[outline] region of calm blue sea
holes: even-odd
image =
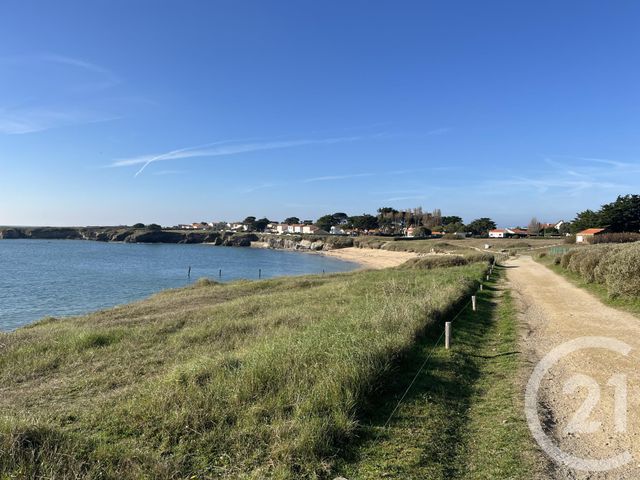
[[[164,289],[184,286],[202,277],[225,281],[258,278],[258,270],[262,269],[262,279],[277,276],[350,271],[357,265],[324,256],[295,252],[248,248],[218,247],[209,245],[135,244],[64,240],[0,240],[0,330],[11,330],[46,316],[56,317],[82,314],[95,310],[137,300]],[[186,276],[191,265],[191,279]],[[218,277],[221,268],[223,277]]]

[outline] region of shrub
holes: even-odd
[[[575,254],[576,250],[569,250],[569,251],[562,255],[561,259],[560,264],[562,268],[568,268],[571,257]]]
[[[624,248],[617,248],[611,251],[602,261],[606,261],[607,267],[603,272],[608,292],[611,297],[617,297],[622,296],[635,297],[640,296],[640,244],[633,244],[629,245],[625,245]]]
[[[579,259],[579,263],[576,267],[575,272],[580,274],[585,281],[592,283],[596,281],[596,270],[600,263],[606,256],[610,248],[587,248],[575,255],[573,259]]]
[[[575,244],[576,242],[576,236],[574,235],[570,235],[566,237],[565,236],[564,243],[569,244]]]
[[[561,259],[561,257],[560,256],[556,256],[555,258],[554,256],[553,263],[555,265],[560,265]]]
[[[483,253],[477,252],[479,253],[473,253],[465,255],[465,257],[468,261],[470,263],[480,262],[493,263],[495,259],[494,254],[488,253]]]
[[[618,244],[608,244],[594,245],[578,249],[571,250],[563,255],[559,262],[562,267],[580,275],[586,282],[593,283],[593,282],[605,285],[610,296],[615,297],[625,296],[631,297],[640,295],[640,243]]]
[[[221,283],[210,279],[205,277],[203,277],[198,279],[195,283],[190,286],[193,288],[198,288],[208,286],[221,285]]]
[[[547,253],[545,252],[541,252],[540,254],[539,252],[538,258],[543,258],[547,256]]]
[[[470,263],[470,261],[462,256],[452,255],[441,256],[431,256],[412,258],[400,266],[400,268],[421,269],[427,269],[460,266]]]
[[[628,243],[640,241],[640,233],[622,232],[624,233],[610,233],[598,235],[594,236],[591,240],[591,244],[614,243]]]

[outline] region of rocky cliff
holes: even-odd
[[[159,230],[142,228],[138,229],[122,227],[0,227],[0,239],[76,239],[109,242],[144,243],[178,243],[182,244],[211,243],[215,245],[234,246],[250,246],[251,242],[258,239],[257,235],[244,233],[240,234],[225,232],[202,232],[167,230]]]
[[[349,237],[345,237],[324,235],[310,235],[306,236],[296,235],[287,235],[283,236],[277,235],[259,235],[258,239],[262,242],[269,248],[277,249],[302,250],[318,251],[349,247],[353,246],[353,239]]]

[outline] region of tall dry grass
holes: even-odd
[[[0,336],[0,380],[4,394],[0,398],[0,478],[111,478],[115,479],[232,478],[317,478],[331,475],[331,460],[341,444],[353,438],[360,404],[379,389],[397,361],[427,329],[439,328],[437,321],[470,292],[487,266],[477,263],[439,270],[397,269],[223,284],[205,281],[184,289],[165,292],[142,302],[67,320],[48,319],[33,326]]]

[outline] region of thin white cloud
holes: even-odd
[[[55,128],[81,124],[101,122],[118,119],[123,117],[104,112],[95,107],[95,90],[112,87],[121,81],[110,69],[76,58],[61,55],[47,54],[44,55],[31,55],[0,58],[0,65],[7,69],[14,68],[19,75],[40,75],[47,79],[51,72],[47,64],[55,64],[67,69],[81,70],[80,75],[72,74],[71,79],[64,77],[64,82],[56,84],[51,82],[46,83],[45,100],[41,99],[42,93],[26,92],[8,92],[14,102],[23,102],[12,106],[0,106],[0,134],[17,135],[38,132]],[[66,93],[73,92],[72,96],[62,105],[52,103],[50,99],[60,94],[61,88]],[[92,102],[93,108],[87,105]],[[92,95],[88,96],[90,90]]]
[[[109,86],[117,84],[121,82],[121,80],[115,73],[108,69],[99,65],[81,59],[60,55],[49,54],[39,57],[44,61],[73,67],[101,75],[103,78],[101,85],[105,86]]]
[[[291,148],[310,145],[333,144],[361,140],[363,136],[353,136],[318,139],[310,139],[240,143],[229,141],[213,142],[206,144],[183,148],[156,155],[148,155],[114,160],[109,167],[124,167],[138,165],[142,165],[133,177],[138,177],[151,163],[161,161],[176,160],[193,158],[226,156],[261,151]]]
[[[27,109],[0,109],[0,134],[15,135],[25,134],[43,131],[48,129],[80,124],[95,123],[109,121],[118,119],[119,117],[111,115],[103,115],[93,112],[85,112],[77,110],[61,110],[46,108],[29,108]]]
[[[302,183],[309,183],[327,181],[341,180],[357,178],[368,177],[375,176],[375,173],[355,173],[357,174],[334,175],[317,177],[309,178],[302,180]]]

